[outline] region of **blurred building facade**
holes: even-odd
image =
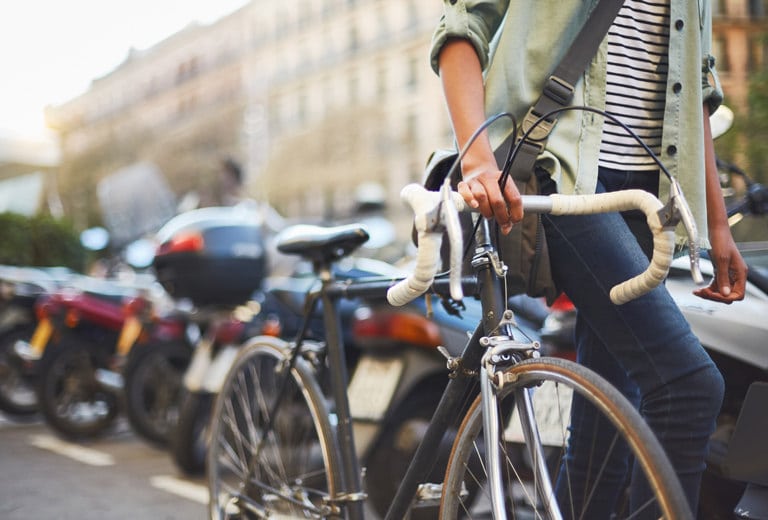
[[[406,220],[397,196],[403,184],[421,179],[423,165],[431,149],[451,145],[451,133],[439,83],[426,61],[432,31],[442,11],[441,3],[412,0],[253,0],[239,10],[208,26],[191,26],[147,50],[130,52],[124,63],[107,76],[95,80],[86,94],[47,111],[47,119],[61,138],[61,190],[71,212],[93,225],[88,204],[95,200],[97,182],[112,172],[136,162],[156,163],[177,195],[192,191],[200,192],[203,203],[216,203],[216,176],[222,157],[233,156],[244,166],[246,192],[256,199],[267,200],[283,214],[296,217],[339,217],[352,211],[354,190],[360,183],[375,182],[383,186],[390,208],[390,217]],[[745,105],[748,72],[765,66],[766,0],[716,0],[715,51],[729,103],[737,109]]]
[[[399,213],[399,187],[419,177],[428,152],[437,145],[450,145],[450,130],[440,94],[439,81],[428,67],[426,50],[441,7],[439,3],[410,0],[285,0],[256,0],[209,26],[191,26],[144,51],[131,51],[123,64],[106,76],[95,80],[86,94],[46,111],[47,121],[60,135],[62,191],[73,204],[68,210],[93,224],[92,206],[100,178],[135,162],[156,163],[178,195],[197,190],[204,204],[216,203],[216,174],[223,157],[234,157],[244,166],[246,190],[253,198],[267,200],[285,215],[321,218],[346,215],[352,210],[355,187],[364,182],[380,182]]]
[[[240,130],[244,105],[243,73],[246,23],[239,13],[233,13],[212,25],[191,25],[145,51],[131,50],[122,64],[109,74],[93,81],[88,91],[73,100],[46,110],[46,121],[59,134],[61,151],[60,184],[62,196],[69,204],[67,210],[81,226],[92,225],[100,218],[97,197],[99,182],[114,173],[136,164],[152,164],[165,175],[174,192],[180,195],[194,190],[209,199],[215,199],[215,180],[222,156],[240,153]]]
[[[747,109],[749,82],[751,73],[768,70],[768,0],[714,0],[713,5],[713,53],[716,57],[719,74],[726,97],[726,103],[738,113],[744,113]]]

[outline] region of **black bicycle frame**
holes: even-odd
[[[362,520],[364,516],[364,493],[359,462],[355,450],[352,421],[347,393],[348,375],[338,306],[340,298],[382,299],[395,280],[388,278],[357,279],[351,282],[333,279],[330,275],[330,266],[316,266],[316,272],[320,273],[321,287],[308,293],[305,314],[288,367],[292,367],[300,353],[310,316],[319,301],[322,305],[328,367],[336,383],[331,384],[336,407],[338,448],[341,459],[341,468],[335,468],[334,481],[341,484],[341,489],[333,499],[345,505],[350,520]],[[470,387],[475,380],[475,374],[467,370],[458,369],[450,380],[392,502],[384,520],[399,520],[406,517],[420,484],[425,482],[434,463],[438,458],[441,441],[451,425],[456,423]],[[505,308],[495,269],[493,254],[487,223],[484,219],[477,232],[477,248],[472,261],[477,277],[463,280],[463,284],[468,290],[480,295],[483,316],[461,355],[460,364],[464,367],[478,367],[485,350],[479,339],[498,326]],[[436,279],[433,287],[438,294],[448,293],[448,279]],[[272,410],[279,408],[279,397]]]

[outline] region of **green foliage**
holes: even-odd
[[[745,118],[745,135],[748,136],[746,151],[749,164],[751,168],[751,176],[762,182],[767,182],[765,167],[768,160],[768,148],[766,144],[768,140],[768,71],[753,74],[750,80],[749,99],[749,112]]]
[[[79,241],[78,234],[69,222],[42,215],[31,217],[26,217],[18,214],[5,212],[0,214],[0,264],[37,267],[50,266],[62,266],[77,270],[82,270],[85,259],[85,252]]]
[[[749,85],[748,110],[735,114],[733,127],[715,142],[716,154],[725,160],[734,163],[748,174],[750,178],[762,184],[768,184],[768,135],[768,70],[751,72]],[[768,225],[765,216],[747,216],[732,228],[732,233],[737,242],[768,241]],[[737,180],[729,185],[736,190],[735,199],[742,197],[745,192],[745,185]]]

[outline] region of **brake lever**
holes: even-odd
[[[677,180],[671,178],[670,198],[671,212],[666,207],[662,210],[667,213],[667,220],[662,219],[663,226],[670,225],[675,226],[678,222],[682,222],[688,236],[688,250],[692,279],[698,285],[704,285],[704,278],[700,269],[700,249],[698,245],[698,230],[693,215]]]
[[[463,290],[461,282],[462,269],[463,241],[463,235],[458,215],[458,209],[455,203],[450,183],[450,179],[447,176],[441,187],[441,192],[440,213],[447,232],[450,244],[450,263],[449,286],[451,298],[460,302],[463,298]]]

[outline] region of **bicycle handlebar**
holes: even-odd
[[[459,193],[451,191],[447,182],[439,192],[429,191],[417,184],[411,184],[402,189],[401,197],[414,211],[414,222],[418,237],[418,248],[415,268],[410,275],[390,288],[387,294],[388,301],[395,306],[401,306],[425,293],[432,284],[440,264],[440,249],[444,229],[449,237],[451,256],[450,285],[451,298],[458,300],[462,299],[461,276],[462,235],[458,220],[458,211],[470,210]],[[549,213],[556,215],[582,215],[636,209],[643,211],[653,235],[654,250],[650,264],[644,272],[613,287],[610,292],[610,298],[616,305],[625,303],[642,295],[656,287],[666,278],[674,252],[674,228],[661,223],[660,211],[664,206],[653,194],[640,190],[624,190],[615,192],[586,195],[567,195],[555,194],[547,196],[533,195],[522,196],[524,212]],[[685,223],[690,236],[697,232]]]

